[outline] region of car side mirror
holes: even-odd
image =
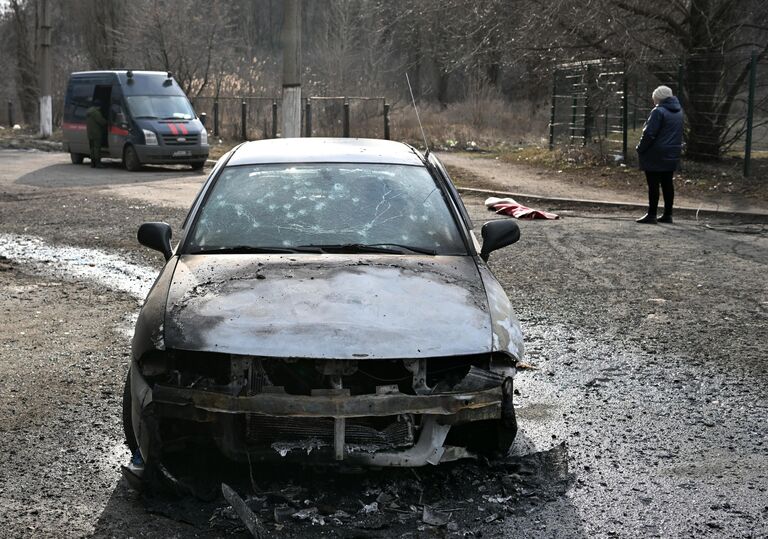
[[[138,230],[137,237],[140,244],[149,248],[163,253],[164,257],[166,261],[170,259],[172,255],[171,241],[172,235],[172,231],[171,226],[163,222],[148,222],[141,225]]]
[[[480,255],[483,260],[487,262],[490,253],[494,251],[512,244],[518,241],[520,237],[520,230],[518,224],[511,220],[498,220],[490,221],[483,225],[481,232],[483,243]]]
[[[199,118],[204,128],[206,126],[207,120],[207,114],[204,112],[199,115]]]

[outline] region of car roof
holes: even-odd
[[[391,164],[424,166],[424,160],[420,153],[410,146],[399,142],[380,139],[348,138],[306,138],[271,139],[248,142],[236,147],[226,166],[283,163],[352,163]]]

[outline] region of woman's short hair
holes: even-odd
[[[658,87],[653,91],[652,96],[653,100],[658,103],[665,99],[673,96],[672,90],[667,86],[662,85]]]

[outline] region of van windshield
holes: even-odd
[[[183,96],[131,96],[126,99],[131,115],[136,118],[189,120],[195,117],[194,112],[188,100]]]

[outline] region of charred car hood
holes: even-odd
[[[493,345],[491,318],[483,283],[474,260],[467,256],[331,255],[220,255],[184,255],[180,257],[169,289],[165,315],[164,337],[167,348],[218,352],[257,356],[348,359],[433,357],[491,352]]]

